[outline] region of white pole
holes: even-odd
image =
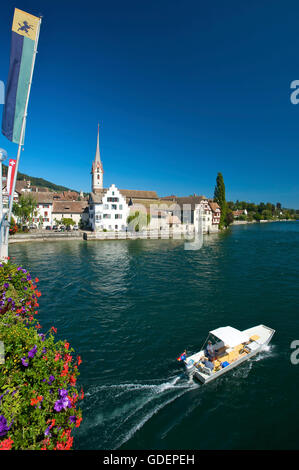
[[[2,187],[3,183],[2,174],[2,160],[1,158],[0,165],[0,246],[2,246],[4,230],[3,229],[3,192]],[[0,254],[0,259],[1,257],[1,252]]]
[[[2,190],[3,183],[3,179],[2,175],[3,165],[2,165],[7,155],[5,150],[1,149],[0,150],[0,260],[1,260],[8,254],[3,252],[3,248],[4,230],[4,225],[3,204],[3,188]]]
[[[37,32],[35,41],[34,52],[29,82],[23,118],[20,136],[16,163],[15,172],[12,188],[12,193],[10,198],[9,209],[7,218],[6,222],[4,240],[4,252],[8,253],[8,241],[10,221],[11,219],[13,202],[16,182],[19,163],[22,144],[26,123],[27,112],[32,81],[33,74],[35,63],[36,56],[37,52],[37,46],[39,38],[40,27],[42,19],[40,18],[37,28]]]
[[[2,226],[3,208],[3,195],[2,186],[3,182],[2,173],[2,160],[0,160],[0,218],[1,232],[0,234],[1,238],[0,238],[2,241]]]

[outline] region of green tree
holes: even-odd
[[[75,225],[75,223],[72,218],[62,218],[61,220],[61,224],[65,225],[67,228],[67,226],[71,226]]]
[[[14,203],[13,206],[13,211],[14,215],[18,217],[20,220],[21,224],[26,224],[31,220],[36,209],[37,204],[36,200],[32,194],[28,193],[28,194],[21,195],[19,200],[18,203]]]
[[[234,219],[234,216],[232,211],[228,211],[226,217],[226,224],[227,226],[233,223]]]
[[[223,228],[225,226],[229,225],[229,221],[227,219],[227,205],[225,197],[225,186],[222,174],[219,172],[217,176],[215,189],[214,192],[214,199],[218,204],[219,205],[221,210],[221,214],[219,228]]]

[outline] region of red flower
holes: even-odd
[[[76,379],[74,375],[73,375],[71,376],[70,377],[70,381],[69,382],[71,386],[75,386],[76,382]]]
[[[68,375],[68,363],[64,363],[63,367],[63,371],[61,372],[61,376],[65,376]]]
[[[64,359],[67,363],[72,361],[72,356],[68,354],[65,354],[64,357]]]
[[[53,326],[52,325],[51,330],[53,330],[54,333],[57,333],[57,329]]]
[[[43,396],[39,396],[36,398],[32,398],[30,404],[31,406],[35,406],[36,405],[41,401],[43,400]]]
[[[69,344],[67,341],[64,345],[67,350],[69,349]]]
[[[0,450],[10,450],[12,445],[14,441],[9,438],[0,442]]]
[[[78,365],[79,366],[82,362],[82,360],[80,356],[77,357]]]
[[[35,281],[37,284],[39,281],[39,280],[36,276]]]
[[[82,417],[78,417],[80,418],[77,418],[76,423],[76,427],[79,427],[82,421]]]

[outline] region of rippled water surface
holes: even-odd
[[[291,342],[299,338],[298,291],[299,267],[299,222],[239,225],[222,234],[206,236],[200,251],[185,251],[182,241],[162,240],[85,242],[79,241],[10,245],[10,255],[39,277],[41,291],[39,320],[45,330],[55,324],[59,339],[68,339],[82,357],[80,382],[86,392],[82,405],[84,420],[76,435],[75,447],[84,449],[252,449],[299,448],[297,433],[299,414],[297,402],[299,383],[299,366],[290,364]],[[243,330],[261,322],[277,330],[270,345],[255,358],[215,381],[204,386],[189,381],[176,358],[186,347],[190,354],[198,350],[206,338],[208,331],[227,324]]]

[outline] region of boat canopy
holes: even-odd
[[[234,347],[242,343],[249,341],[249,336],[245,333],[238,330],[232,327],[228,326],[224,327],[221,327],[212,331],[209,333],[221,340],[226,345],[230,347]]]

